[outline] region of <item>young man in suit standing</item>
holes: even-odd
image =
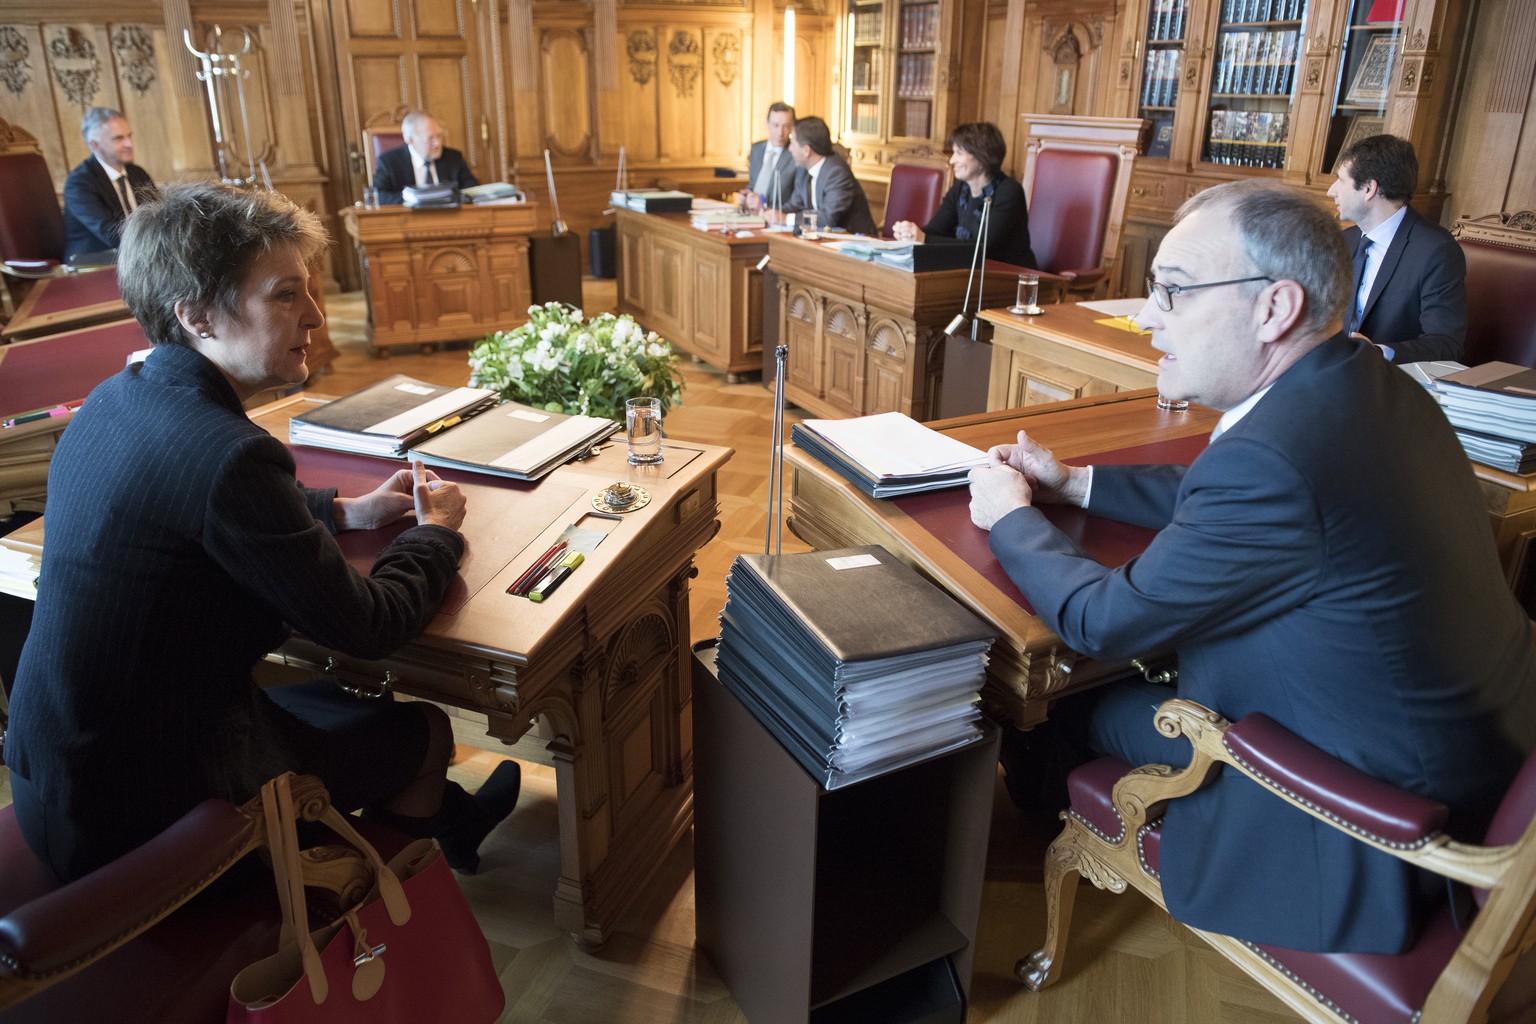
[[[1352,255],[1356,291],[1353,305],[1346,311],[1345,330],[1375,344],[1391,361],[1401,363],[1423,360],[1460,360],[1466,335],[1465,258],[1459,246],[1446,229],[1422,217],[1407,204],[1417,184],[1418,164],[1411,142],[1383,134],[1360,139],[1341,153],[1336,164],[1336,180],[1328,190],[1343,220],[1354,222],[1345,232],[1345,243]]]
[[[133,162],[134,146],[131,127],[121,112],[106,106],[87,109],[82,119],[81,132],[92,154],[70,172],[66,180],[64,196],[64,217],[66,236],[65,259],[104,254],[118,247],[126,217],[140,204],[158,199],[159,191],[149,174]]]
[[[1174,695],[1194,700],[1232,720],[1260,711],[1293,733],[1368,774],[1448,805],[1450,834],[1477,840],[1536,739],[1536,662],[1529,620],[1503,581],[1480,490],[1463,451],[1431,396],[1362,341],[1340,332],[1351,291],[1349,255],[1330,212],[1299,189],[1273,182],[1245,181],[1214,186],[1185,203],[1152,264],[1151,296],[1136,317],[1159,352],[1159,393],[1224,410],[1209,446],[1188,466],[1066,466],[1026,436],[990,450],[990,466],[971,471],[971,519],[990,533],[989,547],[1039,615],[1074,650],[1094,658],[1123,659],[1170,650],[1179,656],[1176,688],[1126,680],[1059,702],[1049,712],[1059,734],[1091,752],[1115,754],[1132,764],[1189,764],[1190,745],[1161,736],[1151,725],[1155,706]],[[1448,898],[1444,883],[1272,799],[1239,773],[1219,773],[1207,786],[1168,805],[1159,860],[1169,913],[1191,926],[1249,941],[1311,951],[1393,953],[1409,947],[1429,901]],[[1116,570],[1098,563],[1032,506],[1052,500],[1159,530],[1143,554]]]
[[[749,208],[755,210],[765,207],[776,210],[781,209],[793,194],[798,167],[788,148],[795,119],[794,108],[783,102],[775,102],[769,108],[766,121],[767,138],[753,143],[749,153],[748,188],[743,192]]]
[[[874,235],[877,231],[866,196],[848,164],[834,152],[829,129],[823,119],[813,116],[796,119],[790,141],[790,152],[801,171],[797,178],[794,192],[782,209],[786,214],[809,210],[816,211],[822,227],[840,228],[852,233]]]
[[[404,188],[433,184],[450,184],[462,190],[480,184],[459,150],[443,146],[443,131],[435,118],[423,112],[412,112],[405,117],[402,126],[405,144],[380,154],[374,177],[373,186],[382,205],[402,205]]]

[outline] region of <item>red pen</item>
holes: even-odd
[[[528,588],[542,577],[567,548],[568,544],[565,540],[560,540],[543,555],[507,589],[507,593],[517,596],[525,596]]]

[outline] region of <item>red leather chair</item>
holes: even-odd
[[[1469,366],[1496,360],[1536,368],[1536,211],[1463,220],[1453,228],[1467,262],[1466,281],[1468,318],[1465,352],[1461,360]]]
[[[241,808],[221,800],[206,800],[145,845],[79,880],[62,886],[24,843],[11,805],[0,812],[0,1024],[56,1024],[67,1021],[89,1021],[93,1024],[218,1024],[225,1020],[230,981],[240,969],[277,951],[281,918],[271,873],[250,862],[226,878],[229,869],[265,842],[260,797]],[[405,846],[406,838],[371,821],[359,820],[356,827],[388,857]],[[343,870],[320,885],[361,896],[349,871],[353,858],[326,862]],[[314,778],[299,778],[300,792],[323,791]]]
[[[1103,758],[1075,770],[1069,778],[1070,809],[1062,815],[1066,827],[1048,851],[1045,878],[1049,914],[1045,947],[1016,965],[1017,977],[1035,991],[1058,980],[1076,885],[1070,874],[1087,875],[1098,887],[1121,893],[1129,883],[1162,906],[1158,875],[1162,812],[1166,802],[1197,790],[1216,768],[1241,772],[1268,792],[1364,843],[1431,871],[1476,887],[1480,908],[1466,932],[1457,932],[1448,905],[1430,921],[1415,947],[1402,955],[1318,954],[1261,946],[1206,932],[1196,933],[1303,1017],[1319,1024],[1455,1024],[1536,1020],[1536,957],[1528,955],[1536,941],[1536,752],[1531,755],[1505,797],[1481,847],[1453,841],[1439,830],[1448,815],[1447,807],[1372,778],[1336,760],[1259,713],[1233,723],[1191,701],[1176,698],[1161,704],[1154,723],[1163,736],[1186,736],[1195,751],[1186,770],[1154,764],[1135,769],[1119,759]]]
[[[1036,158],[1029,207],[1030,241],[1040,269],[1068,279],[1072,291],[1092,290],[1107,273],[1102,259],[1120,162],[1111,152],[1045,148]]]
[[[18,303],[32,280],[54,276],[61,272],[65,243],[63,215],[45,159],[39,153],[21,151],[0,154],[0,180],[6,184],[0,190],[0,274],[4,275],[14,300]]]
[[[882,238],[892,239],[894,225],[901,221],[910,221],[921,227],[933,217],[943,199],[948,175],[943,167],[898,162],[892,168],[881,233]]]

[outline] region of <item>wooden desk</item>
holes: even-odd
[[[555,921],[582,941],[600,944],[692,823],[693,745],[689,591],[694,552],[718,531],[716,475],[732,454],[729,448],[669,442],[659,466],[630,467],[622,444],[611,446],[587,462],[561,467],[538,484],[439,470],[464,488],[468,497],[467,553],[440,614],[423,634],[385,660],[360,662],[296,635],[269,659],[372,690],[389,689],[485,714],[490,734],[512,743],[541,715],[552,733],[561,839],[561,873],[554,896]],[[599,489],[619,479],[639,484],[653,496],[649,505],[613,524],[590,519],[582,526],[612,526],[605,540],[548,600],[538,603],[506,594],[506,588],[587,510]],[[358,495],[373,487],[401,463],[294,446],[299,478]],[[384,530],[342,533],[339,538],[353,565],[366,572],[377,552],[403,525]],[[322,400],[300,395],[252,411],[252,419],[283,438],[291,415]],[[25,554],[37,551],[42,520],[0,540],[0,545]]]
[[[762,273],[755,268],[767,251],[767,235],[759,230],[740,238],[692,228],[688,214],[651,214],[616,208],[617,306],[681,350],[726,373],[728,382],[735,383],[743,373],[761,371],[763,338]]]
[[[994,325],[991,371],[986,407],[989,412],[1156,386],[1158,352],[1151,347],[1150,336],[1137,334],[1098,322],[1109,318],[1072,302],[1047,306],[1040,316],[1020,316],[1001,308],[984,310],[980,317]]]
[[[115,266],[98,270],[62,275],[37,281],[17,308],[11,321],[0,329],[0,336],[7,342],[39,337],[123,319],[130,314],[121,297]]]
[[[871,499],[795,446],[786,447],[785,459],[792,476],[790,528],[797,536],[818,549],[878,543],[919,570],[992,625],[1000,637],[992,649],[983,696],[990,714],[1008,717],[1025,729],[1044,720],[1049,700],[1127,672],[1125,664],[1094,662],[1071,651],[1030,609],[987,548],[987,534],[968,521],[968,493],[964,488],[886,501]],[[1155,391],[1129,392],[1028,409],[981,414],[933,424],[944,432],[982,449],[1012,440],[1020,428],[1050,447],[1061,459],[1085,465],[1095,453],[1117,452],[1116,461],[1187,462],[1202,450],[1219,414],[1196,405],[1183,413],[1158,412]],[[1050,518],[1107,564],[1122,564],[1144,548],[1155,532],[1093,517],[1076,508],[1041,506]]]
[[[531,203],[416,210],[396,205],[373,210],[347,208],[339,211],[346,231],[364,252],[372,344],[385,353],[392,346],[461,340],[476,340],[493,331],[512,328],[526,322],[532,294],[529,272],[529,237],[536,225],[536,209]]]
[[[837,418],[897,410],[923,422],[944,414],[937,406],[944,356],[943,329],[962,308],[970,269],[915,273],[842,255],[820,243],[774,233],[767,243],[779,284],[779,339],[788,346],[786,399],[817,416]],[[1014,296],[1017,274],[990,271],[985,274],[985,290],[996,296]]]

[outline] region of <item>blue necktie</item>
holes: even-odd
[[[1349,310],[1346,317],[1345,330],[1346,336],[1358,330],[1362,319],[1361,315],[1367,298],[1359,293],[1364,280],[1368,251],[1372,243],[1368,236],[1362,235],[1353,256],[1353,288],[1351,293]]]

